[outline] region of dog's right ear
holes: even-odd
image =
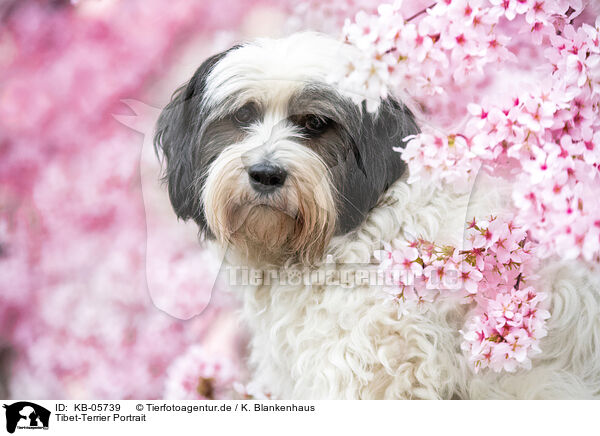
[[[163,178],[166,182],[171,203],[178,217],[185,220],[193,218],[199,226],[201,232],[206,231],[207,227],[200,200],[200,195],[196,183],[199,169],[195,158],[198,154],[198,136],[203,122],[206,117],[202,112],[202,105],[206,88],[206,80],[215,64],[224,57],[229,50],[209,58],[198,68],[189,82],[177,89],[174,93],[169,104],[164,108],[159,117],[154,135],[154,147],[160,158],[161,152],[166,162]]]

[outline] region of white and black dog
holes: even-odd
[[[500,193],[483,192],[481,201],[421,184],[406,184],[406,166],[394,148],[400,146],[404,137],[419,132],[415,118],[403,102],[391,97],[381,102],[376,113],[370,113],[330,80],[332,71],[357,54],[352,47],[322,34],[300,33],[281,39],[264,39],[234,47],[205,61],[187,84],[178,90],[159,118],[154,144],[166,159],[166,179],[172,204],[179,218],[195,220],[204,235],[225,251],[228,264],[279,273],[263,281],[240,286],[244,317],[251,330],[250,361],[254,383],[278,398],[341,398],[364,399],[391,398],[590,398],[600,395],[600,292],[591,272],[581,265],[547,264],[537,285],[550,293],[551,314],[548,336],[542,341],[543,353],[533,361],[533,369],[510,374],[472,373],[460,348],[460,332],[469,310],[468,306],[442,302],[426,312],[410,313],[398,318],[396,309],[381,302],[379,288],[356,280],[351,287],[338,281],[291,281],[291,275],[300,271],[348,271],[349,265],[370,265],[382,242],[416,236],[439,242],[461,243],[466,211],[488,215],[503,203]]]

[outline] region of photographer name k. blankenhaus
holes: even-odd
[[[254,406],[254,411],[257,412],[315,412],[315,406],[313,405],[306,406],[293,404],[289,405],[279,405],[277,404],[271,405],[256,403]]]

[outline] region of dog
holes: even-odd
[[[309,32],[278,39],[263,39],[235,46],[206,60],[185,85],[178,89],[158,119],[154,145],[166,164],[164,176],[172,205],[179,218],[194,220],[207,241],[223,252],[228,265],[236,271],[246,268],[261,273],[259,282],[233,284],[242,301],[242,315],[251,333],[249,357],[253,385],[280,399],[464,399],[487,398],[594,398],[600,394],[600,295],[596,276],[586,266],[553,261],[541,266],[537,287],[549,293],[552,317],[548,322],[548,336],[541,341],[542,354],[533,358],[533,368],[512,373],[473,372],[460,348],[461,334],[469,307],[448,302],[437,304],[425,313],[409,313],[399,318],[396,309],[382,303],[378,287],[354,280],[349,285],[338,280],[291,280],[297,274],[326,272],[349,277],[362,265],[373,265],[373,253],[386,241],[417,236],[431,241],[460,244],[467,211],[484,217],[506,205],[497,183],[470,196],[457,194],[422,183],[407,184],[407,167],[394,147],[401,146],[405,137],[419,132],[419,125],[406,100],[391,95],[380,101],[376,112],[369,112],[353,93],[332,80],[332,72],[357,55],[354,48],[328,36]]]

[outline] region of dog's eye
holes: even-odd
[[[237,123],[242,126],[246,126],[250,124],[257,119],[258,113],[258,109],[254,103],[247,103],[239,109],[234,113],[233,117],[236,122]]]
[[[304,116],[301,121],[301,125],[307,133],[314,135],[319,134],[323,132],[328,128],[330,123],[328,119],[324,117],[312,114]]]

